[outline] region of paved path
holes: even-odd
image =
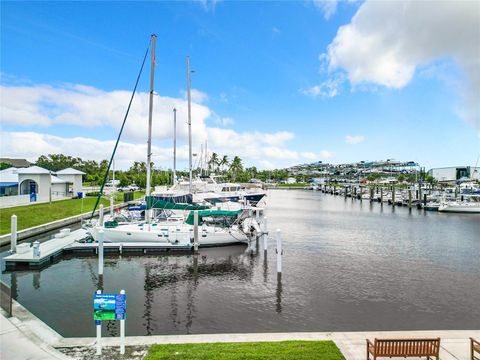
[[[7,360],[40,360],[63,359],[69,359],[69,358],[57,351],[52,346],[40,339],[34,334],[30,330],[27,325],[23,324],[14,318],[8,319],[2,314],[0,312],[0,358]]]
[[[311,332],[277,333],[223,334],[147,336],[126,336],[126,346],[136,346],[167,343],[195,343],[228,342],[275,341],[294,340],[333,340],[341,350],[347,360],[365,360],[366,339],[383,338],[441,338],[440,360],[469,360],[469,337],[480,339],[480,330],[448,330],[446,331],[403,331],[373,332]],[[54,347],[69,347],[81,349],[86,347],[92,349],[95,345],[95,338],[63,338],[19,304],[14,301],[14,311],[15,317],[7,319],[0,313],[0,358],[11,360],[20,360],[69,359],[64,355],[58,352]],[[119,338],[108,337],[101,340],[104,346],[115,347],[120,345]]]

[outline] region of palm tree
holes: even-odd
[[[243,170],[243,166],[241,158],[240,158],[237,156],[235,156],[230,165],[230,171],[234,176],[236,178],[238,174],[242,172]]]
[[[224,155],[222,159],[221,159],[219,164],[221,167],[222,172],[225,172],[224,167],[228,167],[229,163],[228,156],[226,155]]]
[[[214,152],[211,156],[209,162],[208,160],[209,169],[210,169],[215,172],[216,166],[218,165],[219,159],[218,155]]]

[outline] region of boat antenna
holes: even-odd
[[[190,77],[191,73],[190,66],[190,59],[188,55],[186,59],[187,63],[187,86],[188,108],[188,125],[189,147],[189,192],[192,193],[192,144],[191,123],[191,95],[190,91],[191,83]]]
[[[142,63],[140,70],[138,74],[132,94],[124,117],[123,122],[118,135],[108,166],[104,175],[103,181],[94,207],[91,214],[90,221],[93,217],[97,207],[103,194],[104,187],[116,152],[123,131],[131,106],[138,85],[144,66],[150,46],[150,42],[149,41]]]

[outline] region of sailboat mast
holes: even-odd
[[[191,87],[190,77],[191,73],[190,68],[190,59],[188,55],[187,58],[187,85],[188,107],[188,124],[189,146],[189,192],[192,193],[192,145],[191,124],[191,102],[190,85]]]
[[[174,117],[174,133],[173,152],[173,185],[177,184],[176,183],[176,115],[177,109],[175,108],[173,109]]]
[[[148,129],[147,152],[147,160],[146,169],[147,173],[146,184],[146,196],[151,196],[151,154],[152,156],[151,148],[152,126],[153,101],[154,87],[154,76],[155,58],[156,38],[156,34],[152,34],[151,39],[151,71],[150,84],[149,107],[149,116]]]

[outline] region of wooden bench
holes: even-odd
[[[480,360],[480,342],[472,338],[470,338],[471,348],[471,360]],[[476,356],[475,353],[479,354],[479,356]]]
[[[379,357],[425,357],[429,360],[434,357],[438,360],[439,358],[440,344],[440,338],[432,339],[379,339],[375,338],[373,344],[370,340],[366,339],[367,345],[367,360],[370,360],[370,353],[373,357],[373,360],[375,360]]]

